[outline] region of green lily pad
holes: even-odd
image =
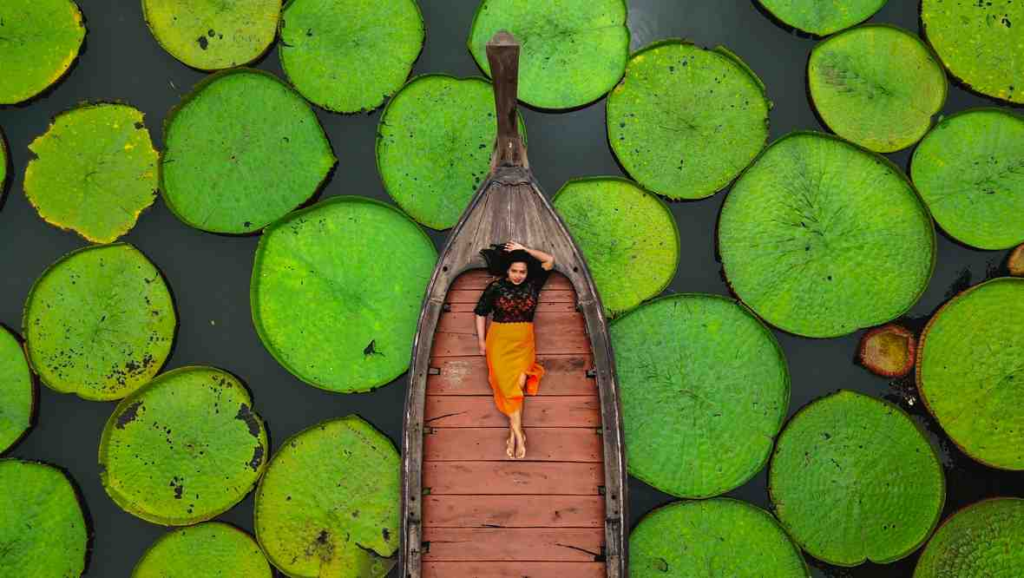
[[[941,58],[950,73],[980,93],[1013,103],[1024,103],[1024,59],[1019,57],[1024,51],[1024,38],[1019,29],[1024,19],[1024,5],[1018,2],[987,2],[922,0],[921,9],[922,32]]]
[[[607,314],[618,315],[657,295],[667,287],[676,273],[679,257],[679,232],[674,217],[665,202],[625,179],[609,177],[570,180],[554,196],[552,203],[583,253]]]
[[[64,472],[46,464],[15,459],[2,459],[0,463],[0,542],[0,564],[5,576],[30,577],[79,577],[84,572],[88,538],[88,532],[77,492]]]
[[[991,280],[964,291],[946,304],[934,315],[922,334],[917,367],[918,388],[923,401],[953,442],[972,458],[989,466],[1011,470],[1024,470],[1024,406],[1019,404],[1024,388],[1024,279],[1004,277]]]
[[[609,142],[615,155],[626,171],[646,189],[673,199],[697,199],[710,196],[727,185],[755,158],[765,145],[768,135],[768,112],[772,105],[759,78],[736,56],[723,47],[707,50],[683,41],[670,40],[653,44],[631,55],[624,77],[608,97],[606,118]]]
[[[6,451],[24,435],[31,426],[36,402],[36,389],[22,346],[17,337],[0,325],[0,453]]]
[[[715,578],[725,576],[740,578],[802,578],[811,576],[799,550],[769,513],[745,502],[727,498],[716,498],[702,501],[678,501],[658,508],[644,516],[629,535],[630,566],[629,571],[630,578]]]
[[[910,418],[895,405],[851,391],[842,390],[808,404],[792,418],[779,437],[769,470],[769,493],[780,521],[791,537],[812,556],[835,565],[854,566],[869,560],[876,563],[888,563],[906,557],[923,544],[938,522],[945,500],[945,479],[938,457],[924,435]]]
[[[296,578],[315,578],[329,576],[339,578],[369,578],[385,576],[395,564],[400,537],[400,456],[390,439],[357,415],[349,415],[319,423],[296,434],[284,442],[274,456],[256,491],[254,513],[254,527],[258,541],[272,563],[289,576]]]
[[[812,102],[827,125],[840,136],[876,152],[891,152],[903,149],[918,141],[931,127],[932,117],[940,112],[946,99],[947,87],[945,73],[926,45],[914,34],[891,25],[863,25],[828,38],[813,48],[808,65],[808,80]]]
[[[626,24],[627,6],[625,0],[565,0],[558,2],[520,2],[516,0],[482,0],[476,11],[467,45],[479,68],[491,77],[490,65],[486,53],[486,45],[498,31],[505,30],[511,33],[521,45],[519,70],[518,97],[522,102],[545,109],[561,109],[577,107],[597,100],[615,86],[623,74],[629,52],[630,33]]]
[[[807,0],[757,0],[761,5],[779,20],[792,27],[819,36],[825,36],[855,25],[869,18],[883,7],[887,0],[845,0],[837,1]]]
[[[203,70],[216,70],[249,63],[262,56],[276,36],[282,0],[249,0],[245,2],[225,2],[221,0],[193,0],[184,4],[178,0],[142,0],[143,15],[148,27],[161,46],[176,59],[189,66]]]
[[[162,193],[170,209],[186,224],[205,231],[234,234],[255,232],[285,215],[310,198],[324,181],[337,160],[314,112],[298,94],[274,75],[254,69],[238,68],[216,73],[201,81],[165,121],[165,151],[161,166]]]
[[[236,576],[248,578],[272,578],[272,571],[270,566],[255,540],[246,532],[222,522],[206,522],[193,526],[180,528],[163,535],[149,548],[134,568],[131,578],[222,578],[228,576]]]
[[[1024,576],[1024,500],[1017,498],[998,498],[978,502],[959,511],[945,521],[932,538],[919,559],[914,574],[914,578],[970,578],[992,576]]]
[[[131,106],[111,103],[81,105],[56,116],[46,133],[34,140],[28,147],[36,156],[26,167],[24,188],[27,198],[44,220],[63,229],[70,229],[93,243],[110,243],[130,231],[135,225],[141,212],[155,201],[158,185],[157,164],[159,155],[143,122],[143,113]]]
[[[370,198],[352,195],[331,198],[296,212],[267,228],[260,240],[253,269],[250,298],[253,320],[262,342],[279,363],[302,381],[326,390],[346,393],[367,391],[390,382],[407,370],[423,298],[438,256],[432,241],[410,218],[396,208]]]
[[[1024,155],[1024,118],[999,108],[982,108],[959,112],[944,119],[924,138],[912,155],[911,177],[938,224],[951,236],[964,243],[981,249],[1006,249],[1024,241]]]
[[[379,123],[376,144],[377,166],[386,190],[402,209],[419,222],[434,229],[446,229],[455,225],[481,182],[488,174],[497,126],[495,116],[493,86],[481,78],[458,79],[445,75],[431,74],[417,77],[405,85],[387,105]],[[525,138],[525,128],[519,115],[519,133]]]
[[[118,243],[83,248],[69,253],[50,266],[36,281],[27,298],[23,318],[23,333],[30,363],[45,385],[60,393],[73,393],[88,400],[113,400],[122,398],[151,380],[161,368],[170,353],[177,323],[176,313],[168,288],[156,267],[131,244]]]
[[[318,0],[287,0],[282,13],[280,58],[283,70],[297,90],[310,101],[330,111],[350,113],[377,108],[406,81],[421,50],[425,37],[424,23],[416,0],[389,0],[385,2],[322,2]]]
[[[4,0],[0,5],[0,21],[4,22],[2,38],[0,42],[0,61],[3,65],[3,72],[0,76],[0,105],[19,103],[39,94],[63,76],[77,57],[86,33],[82,15],[76,3],[71,0]]]
[[[929,213],[904,175],[888,160],[833,136],[814,132],[796,131],[775,141],[733,186],[723,205],[718,226],[718,245],[728,282],[737,295],[767,322],[792,333],[810,337],[833,337],[848,334],[858,329],[883,324],[905,313],[925,290],[932,274],[936,248],[934,228]]]
[[[230,509],[251,491],[266,468],[266,458],[269,447],[263,420],[253,411],[251,398],[245,387],[230,373],[212,367],[183,367],[165,373],[119,402],[104,427],[99,447],[100,478],[108,495],[125,511],[149,522],[165,525],[188,525],[210,519]]]
[[[701,498],[722,494],[745,483],[764,467],[789,406],[790,382],[785,357],[771,331],[745,308],[734,300],[716,295],[680,294],[658,297],[610,323],[610,332],[619,379],[629,474],[664,492],[678,497]]]
[[[7,151],[6,141],[1,129],[0,131],[0,201],[2,201],[5,193],[9,159]]]

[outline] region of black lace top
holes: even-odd
[[[492,322],[506,323],[532,321],[539,298],[539,293],[550,274],[550,270],[541,269],[539,273],[532,274],[523,282],[517,286],[505,277],[501,278],[490,283],[484,290],[474,310],[475,314],[484,316],[493,311]]]

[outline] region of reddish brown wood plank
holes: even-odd
[[[604,528],[451,528],[425,527],[422,540],[430,545],[423,557],[423,561],[571,561],[592,562],[599,559],[604,541]]]
[[[538,355],[545,354],[582,354],[590,352],[589,339],[585,332],[583,317],[576,314],[554,313],[546,314],[538,313],[534,320],[535,328],[535,341]],[[436,332],[430,357],[442,357],[479,355],[478,340],[475,329],[469,330],[463,327],[456,332],[440,330]],[[440,318],[450,315],[467,315],[465,314],[444,314]]]
[[[487,562],[424,562],[422,566],[422,578],[590,578],[603,578],[605,574],[605,564],[601,562]]]
[[[555,496],[533,495],[491,496],[438,496],[428,495],[423,497],[424,531],[428,527],[449,527],[472,528],[501,527],[505,528],[520,527],[568,528],[604,528],[604,496]]]
[[[426,396],[424,423],[432,427],[449,427],[454,428],[477,427],[508,427],[508,418],[497,409],[492,396]],[[523,416],[524,427],[600,427],[599,400],[597,394],[589,396],[553,396],[533,398],[527,397],[524,403]]]
[[[451,283],[449,291],[458,290],[482,290],[491,281],[496,278],[489,274],[486,269],[474,269],[463,273]],[[572,284],[566,276],[556,271],[551,273],[543,288],[542,292],[549,290],[573,290]]]
[[[462,357],[441,357],[431,360],[430,365],[439,369],[440,374],[427,376],[426,396],[443,395],[492,395],[492,391],[488,382],[486,360],[482,355]],[[538,396],[559,395],[597,395],[596,379],[586,377],[586,372],[593,367],[592,355],[537,355],[537,362],[545,368],[545,374],[538,392]]]
[[[512,461],[505,453],[508,431],[501,428],[437,428],[424,435],[423,460],[428,461]],[[525,427],[527,454],[526,459],[530,461],[584,462],[600,462],[602,458],[602,438],[594,428],[535,428]]]
[[[453,309],[458,305],[469,305],[471,310],[478,301],[482,293],[482,287],[481,289],[459,290],[449,290],[444,301],[450,304]],[[550,289],[547,283],[540,294],[541,302],[541,306],[545,303],[571,304],[575,308],[576,296],[575,292],[571,290]]]
[[[574,311],[570,304],[554,304],[547,308],[542,308],[545,304],[539,305],[534,318],[535,333],[539,344],[541,337],[541,333],[547,331],[556,331],[560,334],[577,333],[585,336],[585,320],[583,315]],[[476,336],[475,313],[468,312],[448,312],[440,315],[437,327],[437,332],[460,333],[467,333]],[[559,307],[565,310],[562,311],[550,310]],[[484,327],[489,329],[489,323]]]
[[[500,494],[595,495],[599,494],[598,487],[604,484],[603,463],[523,462],[518,460],[503,462],[424,462],[422,484],[433,495],[474,494],[479,495]]]

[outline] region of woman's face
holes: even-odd
[[[527,265],[523,262],[515,262],[508,268],[508,277],[511,282],[516,285],[520,284],[526,279],[527,273]]]

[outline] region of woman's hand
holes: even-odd
[[[480,355],[486,356],[486,345],[485,340],[481,339],[478,342],[479,351]]]
[[[517,250],[527,250],[525,246],[519,243],[515,242],[507,242],[505,245],[505,251],[509,252]]]

